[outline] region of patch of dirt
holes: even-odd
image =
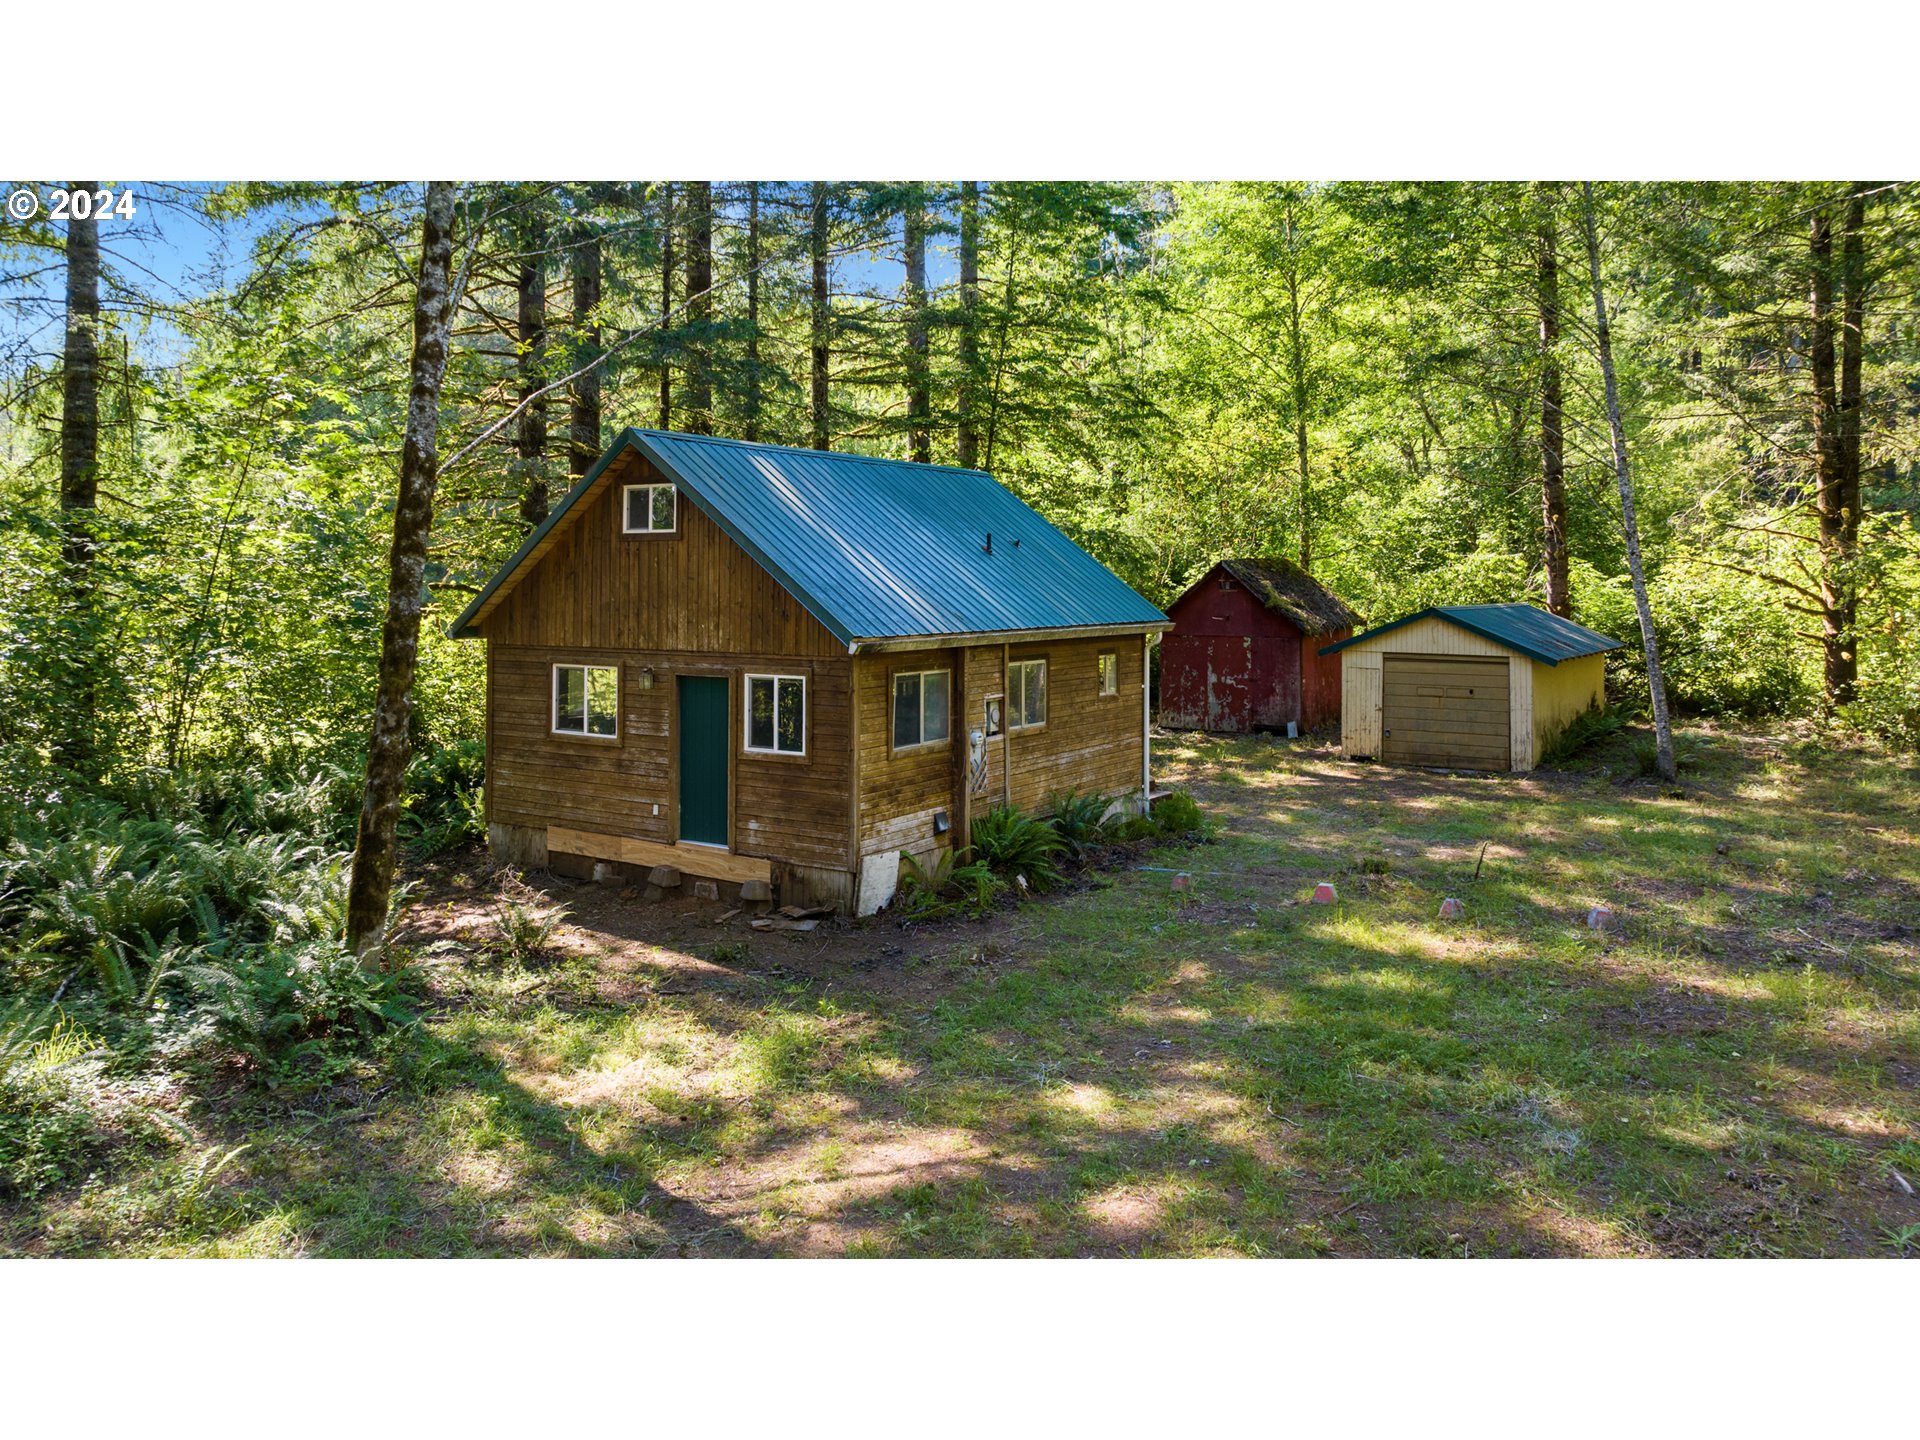
[[[1696,992],[1660,987],[1650,995],[1634,1000],[1630,1005],[1606,1007],[1594,1013],[1594,1023],[1605,1029],[1629,1034],[1680,1035],[1712,1035],[1721,1033],[1733,1024],[1730,1007],[1726,999],[1710,998]]]

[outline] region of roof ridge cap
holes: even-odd
[[[702,444],[718,444],[758,450],[770,450],[806,455],[816,455],[838,460],[893,466],[914,466],[922,470],[947,472],[971,476],[982,476],[1000,483],[992,472],[960,466],[868,455],[853,451],[817,450],[811,447],[745,440],[734,437],[700,435],[648,427],[629,426],[624,428],[636,434]]]

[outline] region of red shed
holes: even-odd
[[[1321,657],[1320,648],[1348,637],[1361,618],[1296,564],[1282,559],[1231,559],[1216,564],[1167,609],[1174,623],[1161,642],[1160,721],[1167,727],[1228,732],[1286,728],[1290,722],[1304,731],[1339,720],[1341,708],[1342,676],[1339,656]]]

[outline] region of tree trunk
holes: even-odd
[[[1627,555],[1643,643],[1656,736],[1658,772],[1664,780],[1671,784],[1677,779],[1668,703],[1645,579],[1632,486],[1611,348],[1610,327],[1603,293],[1592,183],[1582,182],[1582,209],[1596,320],[1596,338],[1612,444],[1615,472],[1621,502]]]
[[[749,443],[760,440],[761,381],[759,370],[760,358],[759,342],[760,182],[748,182],[748,203],[746,301],[747,318],[744,437]]]
[[[1284,213],[1284,231],[1287,250],[1285,281],[1288,302],[1289,364],[1293,402],[1298,473],[1298,496],[1300,529],[1299,562],[1301,569],[1310,571],[1312,562],[1311,482],[1308,443],[1308,404],[1310,389],[1303,332],[1302,313],[1299,291],[1299,264],[1292,204],[1290,199]]]
[[[660,319],[662,344],[672,320],[673,298],[672,280],[675,266],[674,185],[670,182],[665,185],[663,196]],[[672,414],[672,366],[663,358],[659,373],[658,429],[671,430]]]
[[[573,320],[579,352],[575,363],[595,357],[600,349],[601,331],[598,314],[602,290],[602,257],[598,235],[585,229],[572,251]],[[574,381],[572,388],[569,449],[571,474],[577,478],[585,475],[598,460],[601,448],[601,369],[594,367]]]
[[[98,483],[98,388],[99,252],[97,218],[77,218],[69,212],[66,237],[66,279],[60,491],[65,587],[79,643],[68,659],[74,681],[68,721],[61,736],[57,758],[63,765],[83,771],[92,769],[96,759],[96,629],[93,564],[97,538],[95,529]],[[70,193],[93,195],[99,188],[96,182],[69,182]]]
[[[536,215],[523,230],[524,251],[519,269],[517,322],[519,397],[525,407],[517,424],[516,447],[521,493],[520,516],[530,528],[539,526],[548,516],[550,497],[544,454],[547,441],[547,406],[544,398],[534,399],[545,383],[546,309],[546,222]]]
[[[712,215],[711,182],[698,181],[688,184],[688,246],[686,291],[688,299],[688,320],[694,331],[688,350],[688,416],[685,427],[691,433],[710,435],[714,433],[708,332],[712,316]]]
[[[909,435],[909,458],[916,463],[931,463],[931,405],[926,270],[926,217],[923,197],[916,189],[903,210],[903,241],[906,296],[906,380]]]
[[[348,895],[347,940],[356,955],[372,960],[385,934],[396,854],[397,827],[410,751],[409,730],[425,584],[425,564],[437,477],[436,432],[441,384],[447,360],[452,306],[450,270],[455,189],[450,182],[431,182],[427,188],[415,309],[410,391],[391,546],[388,595],[363,797]]]
[[[811,297],[811,386],[810,412],[812,448],[823,451],[830,449],[829,420],[829,332],[828,243],[829,236],[828,189],[826,182],[812,182],[810,243],[812,266]]]
[[[1848,199],[1842,228],[1840,346],[1840,374],[1834,414],[1836,432],[1835,484],[1821,487],[1820,529],[1825,561],[1823,579],[1823,645],[1827,701],[1834,708],[1851,703],[1857,696],[1858,543],[1861,514],[1861,399],[1866,278],[1864,248],[1865,184],[1857,181]]]
[[[1825,699],[1830,709],[1840,703],[1839,696],[1848,686],[1846,632],[1842,622],[1846,591],[1844,540],[1845,463],[1841,441],[1835,334],[1833,254],[1831,221],[1824,203],[1815,209],[1810,222],[1810,353],[1816,481],[1815,506],[1822,560],[1820,583]]]
[[[1564,617],[1572,616],[1569,581],[1561,370],[1557,350],[1560,334],[1560,306],[1557,259],[1557,231],[1551,194],[1542,196],[1541,216],[1536,238],[1536,292],[1541,360],[1541,401],[1540,440],[1542,475],[1541,498],[1543,533],[1543,559],[1548,611]]]
[[[961,318],[958,338],[959,382],[957,401],[957,465],[970,469],[977,466],[979,441],[974,402],[979,369],[978,314],[979,182],[966,180],[960,187],[960,282]]]

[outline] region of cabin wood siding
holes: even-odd
[[[1142,785],[1144,648],[1135,635],[1004,647],[994,644],[858,656],[854,667],[860,778],[859,833],[862,854],[904,849],[919,855],[935,849],[931,812],[945,808],[961,836],[969,819],[1006,800],[1029,812],[1043,811],[1047,794],[1069,788],[1115,793],[1137,792]],[[1003,648],[1008,662],[1047,660],[1048,717],[1045,725],[1004,733],[987,742],[986,783],[968,794],[967,731],[983,725],[985,698],[1006,695]],[[901,671],[944,669],[953,675],[951,732],[946,744],[897,751],[893,748],[892,677]],[[1116,695],[1099,694],[1099,655],[1115,654],[1118,673]]]
[[[669,845],[678,841],[678,751],[675,728],[678,674],[726,675],[730,690],[729,848],[733,853],[826,868],[844,868],[851,864],[846,800],[851,786],[849,658],[803,659],[786,656],[719,657],[671,652],[491,646],[489,724],[492,739],[488,779],[491,821],[507,826],[550,826]],[[806,756],[799,757],[748,752],[743,745],[743,676],[748,673],[803,674],[807,679]],[[620,670],[620,734],[611,740],[551,734],[551,666],[555,663],[613,664]],[[643,689],[642,672],[653,669],[653,685]]]
[[[964,753],[964,728],[954,700],[963,678],[963,652],[955,648],[864,654],[854,660],[854,694],[857,711],[860,786],[858,830],[862,854],[929,853],[942,843],[933,833],[932,812],[944,808],[957,825],[958,764]],[[949,673],[949,736],[945,742],[895,750],[892,694],[895,674],[939,670]]]
[[[490,642],[511,646],[585,647],[714,655],[845,657],[846,647],[685,496],[678,497],[676,532],[623,535],[620,494],[625,484],[666,483],[647,461],[631,452],[609,468],[577,505],[583,510],[524,562],[517,584],[475,622]]]
[[[1143,731],[1141,699],[1145,678],[1142,647],[1134,636],[1010,647],[1009,662],[1045,657],[1048,662],[1048,720],[1044,727],[1007,732],[1007,762],[1012,804],[1031,813],[1043,812],[1047,794],[1069,788],[1113,794],[1140,791],[1146,739]],[[1118,666],[1117,695],[1099,696],[1098,655],[1115,652]]]
[[[579,512],[528,556],[513,586],[471,621],[488,643],[487,800],[491,834],[513,838],[519,853],[603,858],[633,864],[667,855],[689,873],[734,878],[757,873],[747,861],[765,860],[782,889],[855,907],[872,894],[890,896],[898,852],[934,849],[933,813],[944,808],[953,822],[945,843],[966,837],[969,817],[1006,798],[1031,811],[1059,788],[1135,793],[1141,788],[1145,670],[1140,632],[1016,645],[1012,657],[1048,659],[1048,723],[988,741],[986,784],[968,789],[967,731],[982,724],[985,696],[1006,694],[1005,645],[989,641],[855,656],[690,500],[680,497],[674,533],[623,534],[621,487],[663,480],[642,457],[629,452],[578,500]],[[728,851],[700,854],[680,844],[678,698],[680,675],[724,676],[728,681]],[[749,753],[743,737],[747,674],[801,675],[807,679],[805,756]],[[619,670],[618,734],[609,738],[556,735],[550,729],[554,664],[606,665]],[[893,751],[892,677],[902,670],[950,672],[950,735],[944,744]],[[1117,656],[1119,694],[1099,695],[1098,656]]]

